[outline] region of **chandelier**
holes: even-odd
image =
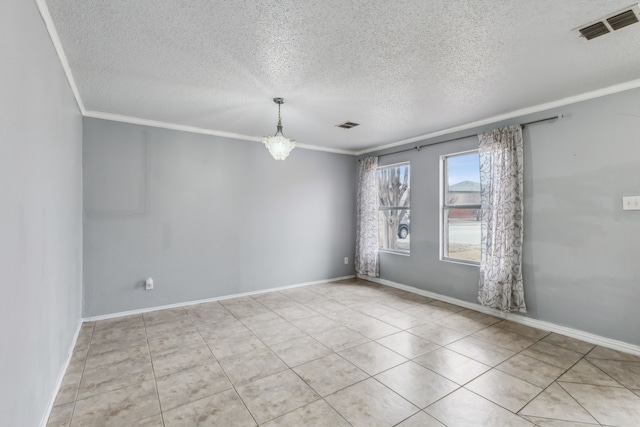
[[[275,135],[263,137],[263,142],[266,146],[273,157],[277,160],[284,160],[295,146],[295,140],[290,139],[285,137],[282,132],[282,125],[280,113],[280,107],[285,102],[283,98],[274,98],[273,100],[278,106],[278,118],[277,131]]]

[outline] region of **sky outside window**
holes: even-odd
[[[447,160],[448,178],[448,185],[450,186],[461,182],[468,181],[478,183],[480,182],[479,159],[479,154],[476,152],[472,153],[449,157]]]

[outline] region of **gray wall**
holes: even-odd
[[[638,330],[640,323],[640,272],[638,243],[640,239],[640,211],[622,211],[622,195],[640,195],[640,90],[636,89],[505,122],[497,125],[520,123],[561,113],[565,115],[563,120],[525,127],[525,241],[523,266],[528,316],[634,344],[640,345]],[[381,165],[410,160],[412,177],[411,257],[381,253],[381,278],[475,303],[479,267],[439,261],[439,155],[477,148],[477,138],[473,137],[414,151],[382,157]],[[462,135],[461,133],[421,143],[435,142]],[[465,132],[469,134],[498,126],[493,125]]]
[[[284,161],[274,161],[263,144],[86,118],[84,122],[84,316],[91,316],[240,293],[354,274],[353,263],[355,232],[355,165],[352,156],[297,149]],[[149,276],[154,278],[155,290],[145,292],[142,281]],[[344,265],[343,258],[349,256],[349,265]]]
[[[81,319],[81,194],[81,153],[82,123],[80,113],[34,1],[4,0],[0,3],[0,162],[0,339],[0,426],[37,426],[44,415],[66,360],[76,330]]]

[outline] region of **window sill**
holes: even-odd
[[[397,255],[406,256],[410,256],[410,252],[408,251],[397,251],[385,249],[379,249],[379,253],[384,253]]]
[[[458,259],[454,259],[442,257],[441,256],[440,261],[442,261],[447,262],[455,264],[459,264],[471,266],[480,267],[480,262],[462,260]]]

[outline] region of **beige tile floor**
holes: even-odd
[[[263,426],[533,426],[547,427],[640,426],[640,358],[559,335],[525,326],[371,282],[355,279],[147,313],[84,324],[49,420],[48,426]]]

